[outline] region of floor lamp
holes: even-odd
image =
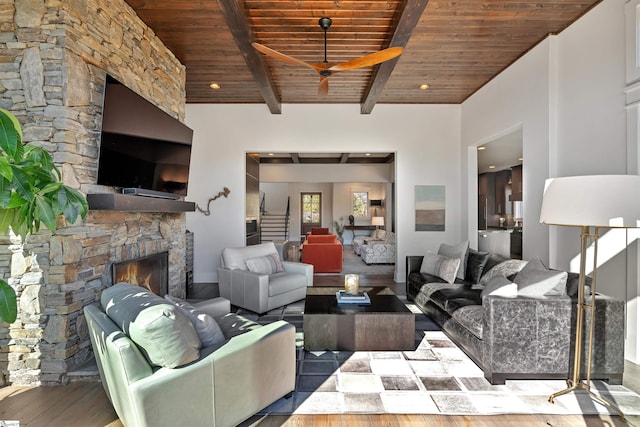
[[[572,226],[581,228],[580,268],[575,333],[574,365],[572,378],[567,380],[567,388],[551,395],[548,400],[553,403],[555,398],[578,389],[585,390],[598,402],[617,411],[624,420],[624,415],[618,407],[590,390],[591,373],[592,343],[594,330],[597,256],[598,236],[601,230],[615,228],[640,228],[640,176],[632,175],[591,175],[548,179],[545,185],[540,218],[540,222],[549,225]],[[585,300],[586,260],[589,242],[593,242],[594,251],[591,290],[591,297]],[[585,345],[585,333],[587,334],[588,344],[585,363],[587,368],[585,379],[581,378],[581,360]],[[589,323],[584,331],[584,317],[586,311],[590,312]]]

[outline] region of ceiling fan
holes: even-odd
[[[367,67],[375,65],[392,59],[400,55],[403,51],[403,47],[392,47],[373,53],[345,62],[332,64],[327,61],[327,32],[333,21],[327,17],[323,17],[319,19],[319,24],[324,33],[324,62],[315,64],[309,63],[279,52],[261,44],[253,42],[252,45],[256,50],[266,55],[283,62],[304,66],[315,70],[320,76],[320,81],[318,91],[318,96],[327,96],[329,85],[328,77],[338,72]]]

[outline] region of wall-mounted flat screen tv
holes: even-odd
[[[188,183],[193,131],[186,126],[110,76],[107,76],[105,84],[102,127],[100,146],[97,184],[116,187],[127,193],[138,193],[130,190],[153,190],[147,193],[143,192],[139,193],[145,195],[156,192],[177,195],[186,195]]]

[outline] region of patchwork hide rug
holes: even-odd
[[[283,319],[297,326],[297,369],[296,388],[292,397],[279,399],[257,415],[319,414],[428,414],[461,415],[518,414],[552,414],[561,415],[584,414],[616,414],[615,412],[597,403],[583,389],[557,397],[554,404],[548,402],[549,395],[566,387],[565,380],[509,380],[503,385],[492,385],[484,377],[477,365],[442,332],[437,325],[412,304],[406,304],[416,315],[416,347],[414,351],[328,351],[312,352],[304,350],[302,330],[304,301],[300,301],[259,316],[239,308],[239,314],[263,324]],[[627,415],[640,415],[640,396],[622,385],[610,385],[601,381],[593,381],[591,389],[619,407]]]

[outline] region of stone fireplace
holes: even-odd
[[[0,17],[3,30],[0,39],[0,106],[14,113],[22,125],[24,142],[39,145],[50,151],[61,172],[64,183],[88,195],[98,193],[115,193],[115,188],[96,185],[102,111],[103,84],[108,73],[174,117],[184,121],[185,68],[123,0],[15,0],[8,3]],[[185,265],[185,212],[157,209],[114,209],[91,209],[85,219],[71,225],[59,218],[57,231],[42,230],[24,242],[0,235],[0,274],[15,288],[18,299],[18,320],[10,325],[0,324],[0,385],[56,385],[70,382],[69,373],[93,358],[83,310],[83,306],[99,303],[101,291],[112,284],[113,264],[161,253],[166,253],[168,294],[185,297],[186,270]]]
[[[155,254],[112,264],[112,284],[124,282],[143,287],[157,295],[162,296],[166,295],[168,291],[168,252],[162,252]]]

